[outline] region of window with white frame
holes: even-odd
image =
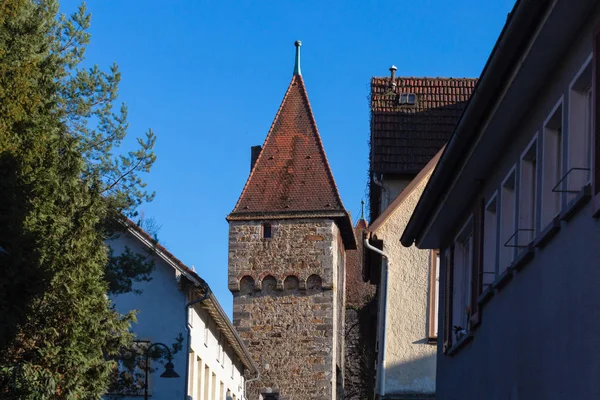
[[[197,357],[196,361],[197,365],[196,372],[197,370],[196,387],[196,399],[201,399],[202,394],[203,392],[203,381],[202,377],[203,367],[202,369],[203,363],[201,357]],[[204,384],[206,384],[205,381]]]
[[[502,183],[500,199],[501,203],[500,212],[500,230],[499,253],[499,274],[502,274],[510,265],[514,259],[515,248],[516,244],[516,197],[515,193],[516,177],[514,166]]]
[[[498,244],[497,237],[497,207],[497,194],[495,193],[486,205],[484,219],[483,256],[483,268],[482,287],[484,291],[490,287],[496,279],[497,273],[497,248]]]
[[[223,341],[223,336],[220,332],[219,334],[218,343],[218,351],[217,360],[221,365],[222,368],[224,368],[224,361],[225,363],[224,355],[225,353]]]
[[[470,311],[471,283],[473,263],[473,220],[470,219],[455,239],[454,250],[453,290],[452,293],[452,327],[456,338],[461,336],[460,330],[465,331],[469,330]]]
[[[561,202],[560,197],[562,173],[562,140],[563,112],[562,99],[554,109],[544,124],[543,133],[543,155],[541,209],[541,228],[544,229],[559,214]]]
[[[524,248],[535,238],[536,220],[537,165],[537,134],[521,156],[520,168],[519,212],[518,231],[516,239],[517,245],[519,249]]]
[[[204,344],[207,348],[208,347],[208,343],[210,326],[210,320],[208,316],[206,316],[203,318],[204,326]]]
[[[196,379],[195,373],[196,373],[195,369],[196,365],[195,360],[196,359],[195,352],[191,349],[190,348],[189,355],[189,363],[188,384],[188,395],[193,396],[194,390],[194,383]]]
[[[209,398],[210,390],[209,392],[210,384],[210,380],[211,372],[210,367],[206,364],[205,363],[204,374],[204,388],[203,393],[204,399],[208,400]]]
[[[576,76],[570,86],[569,101],[569,117],[567,171],[567,187],[566,189],[569,193],[569,197],[573,197],[586,185],[591,182],[592,132],[593,112],[592,89],[592,56],[590,56]]]
[[[439,288],[440,266],[440,255],[439,250],[432,250],[430,254],[430,284],[429,291],[430,289],[429,312],[429,331],[428,335],[429,339],[435,339],[438,335],[438,320]]]

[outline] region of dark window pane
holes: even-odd
[[[263,238],[267,239],[272,237],[272,232],[271,225],[269,224],[264,224],[263,227]]]

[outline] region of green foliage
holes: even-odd
[[[109,249],[109,257],[108,266],[106,270],[106,279],[109,285],[109,293],[112,295],[133,292],[140,295],[141,290],[137,289],[133,289],[133,282],[151,281],[149,274],[153,271],[154,265],[153,260],[148,258],[141,254],[133,252],[126,246],[124,252],[118,256],[114,256],[112,249]]]
[[[154,195],[147,192],[141,176],[149,171],[155,158],[153,151],[155,136],[150,130],[139,144],[139,149],[120,155],[118,149],[127,131],[126,108],[123,104],[118,112],[114,111],[120,75],[116,66],[105,72],[96,67],[84,70],[78,68],[89,40],[88,28],[91,19],[83,6],[70,17],[58,16],[58,3],[53,0],[3,0],[0,4],[0,247],[5,250],[0,253],[0,399],[97,399],[106,390],[115,361],[108,361],[131,343],[130,324],[135,318],[134,314],[121,315],[113,308],[107,294],[109,289],[119,293],[129,290],[133,281],[148,279],[152,265],[141,257],[130,252],[118,257],[109,254],[105,241],[117,233],[117,220],[122,213],[134,217],[136,207]]]

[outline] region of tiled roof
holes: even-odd
[[[432,78],[402,77],[396,78],[396,86],[393,90],[390,77],[374,77],[371,81],[371,172],[414,175],[420,171],[448,140],[475,86],[477,79],[467,78]],[[416,94],[415,105],[400,104],[400,94]]]
[[[337,219],[347,248],[355,248],[355,242],[350,219],[343,205],[328,162],[310,105],[303,80],[301,75],[294,75],[241,195],[234,209],[227,219],[232,220],[320,217]]]

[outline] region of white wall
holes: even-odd
[[[181,332],[184,338],[188,335],[185,328],[185,309],[186,299],[184,294],[179,289],[174,269],[156,255],[152,255],[155,263],[155,268],[150,282],[144,282],[134,285],[134,289],[142,289],[142,294],[128,293],[116,296],[113,299],[116,309],[123,314],[133,310],[137,310],[137,323],[132,323],[132,330],[137,336],[137,340],[147,340],[152,343],[159,342],[163,343],[170,347]],[[153,400],[171,400],[184,398],[186,358],[185,345],[184,349],[175,355],[173,359],[174,369],[180,376],[180,378],[159,378],[164,371],[162,366],[149,376],[149,389]],[[148,251],[138,240],[130,237],[126,234],[122,234],[119,238],[110,243],[115,255],[120,254],[127,245],[131,251],[146,255]],[[129,399],[129,397],[117,397],[121,399]],[[131,397],[131,399],[139,399],[139,397]]]
[[[436,345],[428,343],[430,260],[431,250],[418,250],[415,246],[406,248],[401,245],[399,239],[429,178],[429,173],[408,196],[389,218],[378,227],[375,233],[378,239],[384,239],[384,251],[390,256],[387,283],[383,280],[385,276],[382,272],[382,291],[387,297],[387,312],[384,319],[377,324],[379,332],[385,324],[383,343],[379,342],[385,364],[377,367],[378,382],[383,379],[384,395],[410,393],[435,394]],[[384,301],[383,296],[379,296],[380,302]],[[394,186],[400,187],[400,183]]]
[[[186,394],[195,400],[243,400],[243,365],[237,360],[232,376],[232,361],[234,353],[224,336],[219,343],[219,332],[214,322],[198,303],[189,313],[189,323],[192,340],[188,344],[188,332],[186,328],[186,312],[187,296],[180,290],[176,273],[173,267],[156,255],[152,254],[155,265],[151,281],[136,284],[133,288],[142,290],[142,294],[129,293],[113,297],[113,301],[118,311],[124,313],[138,309],[137,322],[131,326],[138,340],[147,340],[152,343],[161,342],[171,347],[180,333],[184,337],[183,349],[173,357],[174,370],[181,376],[177,378],[159,378],[164,371],[164,367],[158,366],[156,371],[149,376],[149,391],[153,400],[162,400],[185,399],[186,385],[186,365],[189,369],[188,380],[191,384]],[[123,233],[118,239],[110,243],[115,255],[122,253],[127,245],[131,251],[148,256],[148,250],[137,240]],[[208,397],[204,396],[205,386],[205,367],[209,370],[209,388]],[[224,346],[223,363],[217,360],[220,343]],[[209,329],[205,346],[205,321],[209,321]],[[139,399],[139,397],[113,397],[117,399]],[[214,373],[216,382],[214,396],[212,382]],[[223,395],[221,396],[221,381],[223,385]],[[231,396],[226,398],[228,388]],[[112,400],[112,396],[104,396]]]
[[[190,349],[189,379],[188,394],[194,400],[219,400],[242,399],[244,387],[243,367],[228,344],[224,336],[220,336],[215,324],[206,311],[201,309],[197,304],[190,312],[190,321],[192,335]],[[220,358],[219,346],[223,346],[223,353]],[[208,332],[206,332],[206,321],[208,321]],[[228,389],[231,397],[226,397]]]

